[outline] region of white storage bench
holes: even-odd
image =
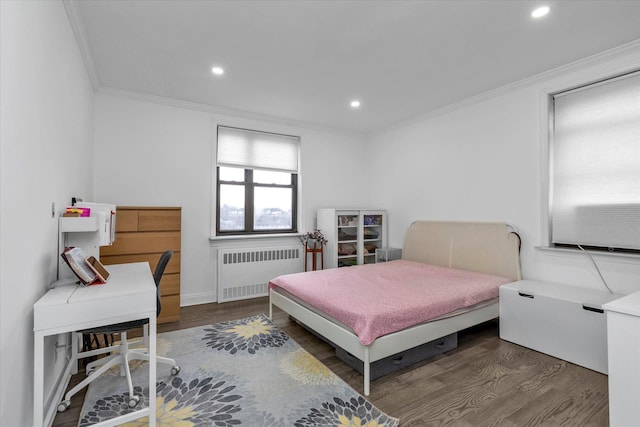
[[[608,374],[607,355],[607,326],[606,317],[602,305],[623,296],[607,292],[561,284],[529,280],[522,280],[500,287],[500,337],[505,340],[551,355],[602,373]]]

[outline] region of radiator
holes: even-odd
[[[217,302],[225,302],[263,296],[268,296],[268,283],[271,279],[284,274],[301,272],[303,251],[299,246],[285,246],[287,247],[237,248],[223,248],[218,250]]]

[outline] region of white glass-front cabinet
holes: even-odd
[[[354,209],[319,209],[317,213],[317,226],[325,236],[328,241],[324,249],[324,262],[325,268],[332,268],[372,263],[376,262],[375,256],[376,249],[387,247],[387,215],[385,210]]]

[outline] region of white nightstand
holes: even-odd
[[[398,248],[377,248],[375,251],[375,255],[376,263],[385,262],[393,260],[400,259],[402,254],[402,249]]]

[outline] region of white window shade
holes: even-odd
[[[552,185],[551,210],[552,244],[577,244],[611,248],[640,249],[640,73],[631,76],[593,85],[554,96],[554,132],[552,150]]]
[[[220,126],[218,130],[217,153],[217,166],[241,167],[251,169],[262,169],[284,171],[294,173],[298,173],[298,156],[299,138],[295,137]]]

